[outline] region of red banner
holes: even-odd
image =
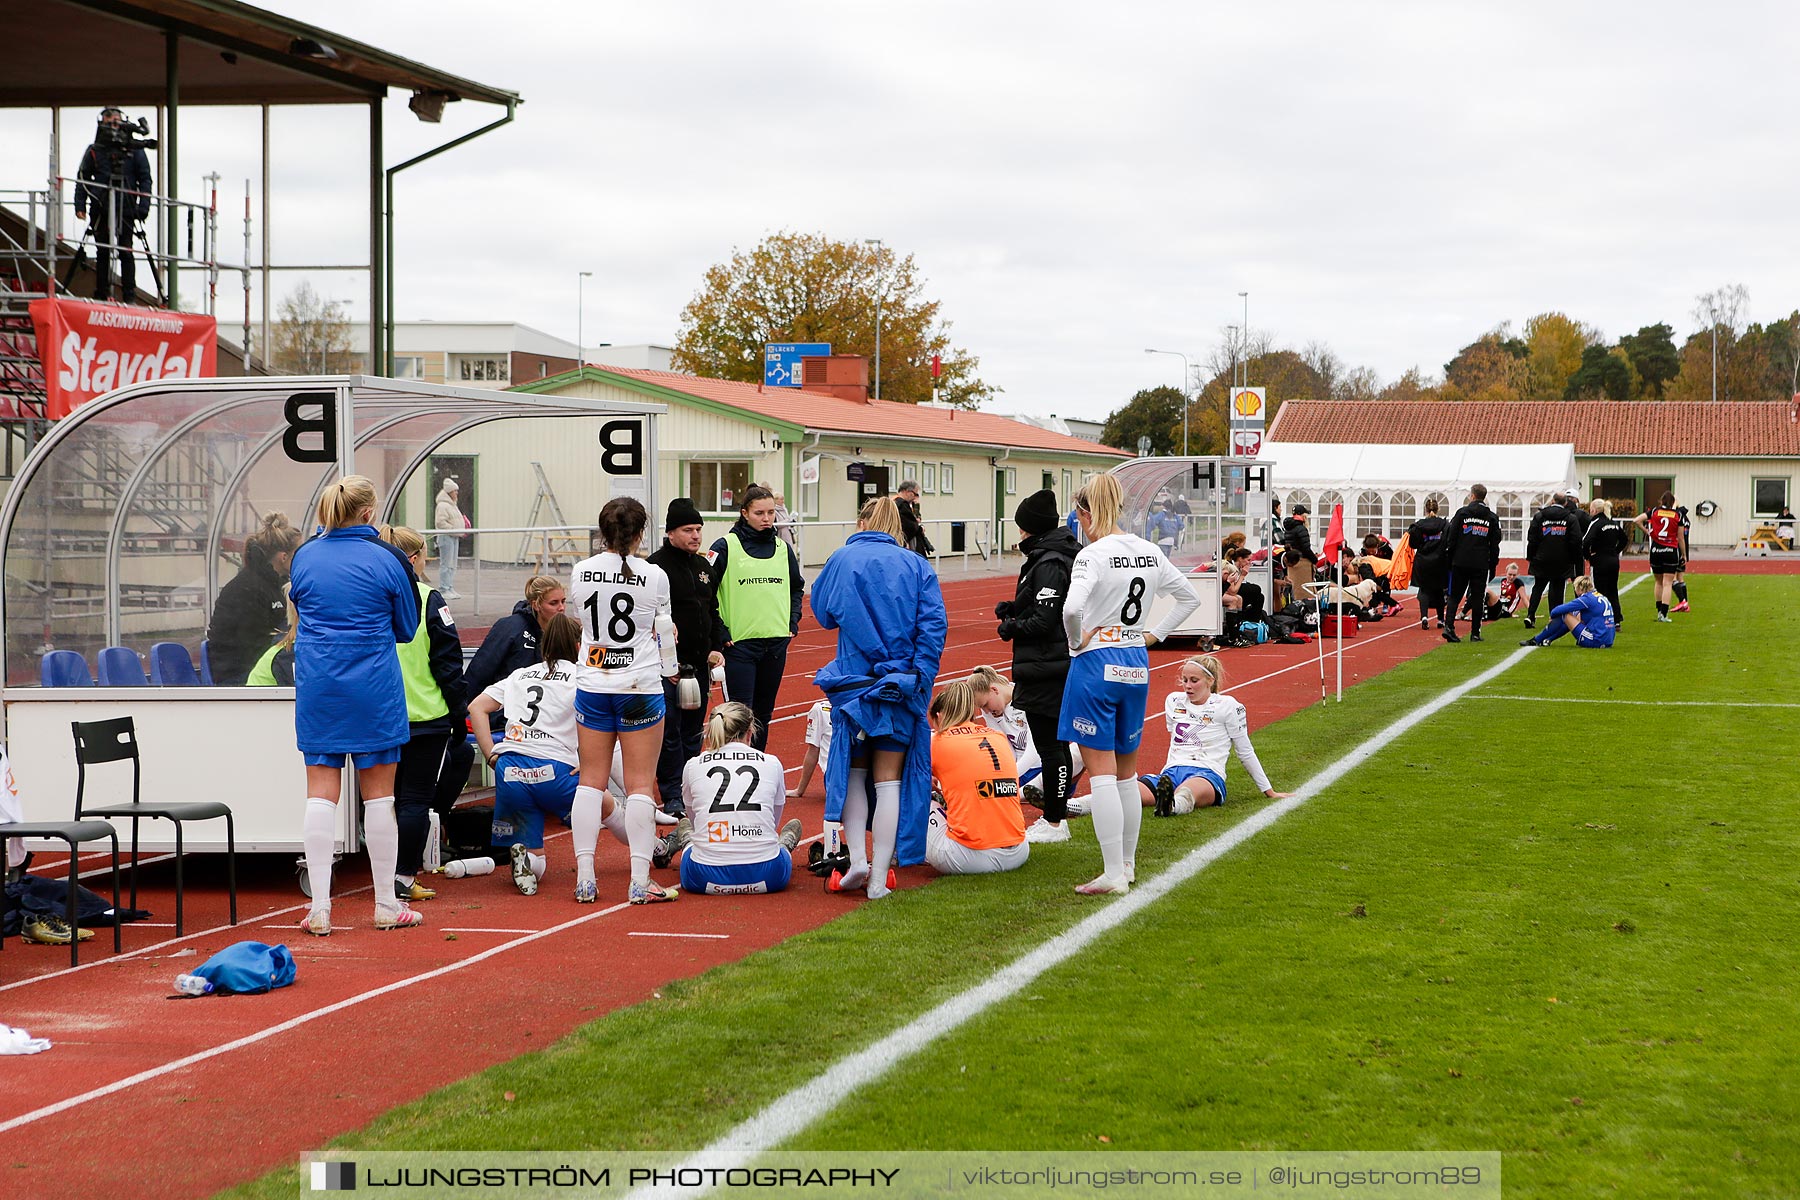
[[[118,306],[59,298],[32,300],[30,308],[46,382],[48,417],[59,420],[90,399],[129,384],[167,378],[212,377],[217,375],[217,325],[213,316]]]

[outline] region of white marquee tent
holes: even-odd
[[[1314,514],[1315,544],[1322,538],[1332,505],[1343,503],[1347,541],[1375,531],[1395,540],[1422,514],[1425,499],[1436,498],[1441,516],[1447,517],[1464,502],[1469,485],[1482,482],[1488,489],[1488,502],[1502,520],[1502,554],[1522,556],[1529,517],[1555,493],[1576,491],[1573,444],[1436,445],[1270,442],[1263,446],[1262,457],[1274,463],[1275,491],[1288,515],[1296,503],[1306,504]]]

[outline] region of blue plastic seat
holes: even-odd
[[[159,642],[152,645],[150,656],[152,682],[159,686],[200,686],[201,680],[185,645],[177,642]]]
[[[99,685],[112,687],[133,686],[141,687],[149,685],[140,656],[129,648],[113,646],[103,649],[98,656]]]
[[[45,687],[94,687],[94,679],[83,656],[78,652],[70,650],[52,650],[42,657],[40,665],[41,684]]]
[[[215,683],[210,662],[209,639],[203,639],[200,645],[200,652],[199,671],[201,683],[208,687],[215,686]]]

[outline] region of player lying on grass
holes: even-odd
[[[1574,582],[1575,599],[1551,609],[1544,631],[1519,643],[1528,647],[1545,646],[1567,633],[1574,632],[1577,645],[1590,648],[1608,648],[1613,645],[1616,631],[1615,618],[1610,602],[1595,589],[1592,579],[1584,574]]]
[[[1018,796],[1018,767],[1008,740],[979,720],[974,679],[962,679],[949,684],[931,701],[930,720],[935,731],[931,743],[931,766],[936,796],[928,827],[926,862],[944,875],[1008,872],[1026,864],[1030,852]]]
[[[1155,817],[1188,814],[1196,808],[1224,804],[1226,797],[1225,773],[1230,752],[1235,749],[1241,763],[1266,797],[1284,798],[1292,794],[1274,790],[1250,741],[1244,705],[1221,691],[1224,673],[1217,657],[1206,655],[1185,660],[1180,666],[1180,689],[1169,693],[1164,703],[1165,722],[1171,738],[1167,765],[1160,774],[1140,775],[1137,788],[1142,806],[1152,807]]]
[[[787,889],[792,873],[792,851],[799,841],[803,825],[796,819],[781,823],[785,803],[784,768],[776,757],[753,747],[756,725],[751,708],[739,702],[727,702],[708,716],[703,753],[688,762],[683,771],[683,800],[687,814],[677,824],[675,837],[680,871],[680,886],[688,892],[719,895],[775,893]],[[696,820],[701,833],[697,839],[690,833]]]
[[[575,709],[575,660],[583,637],[578,621],[557,613],[541,626],[541,663],[518,669],[470,701],[471,723],[480,751],[495,775],[495,803],[491,839],[496,849],[511,857],[513,883],[523,895],[534,895],[547,870],[547,856],[543,853],[545,819],[551,815],[568,827],[578,779],[579,748]],[[629,845],[622,807],[610,788],[603,801],[602,825],[623,844]],[[497,712],[505,716],[505,739],[497,746],[492,738],[490,714]]]

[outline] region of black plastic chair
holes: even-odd
[[[139,848],[139,820],[146,818],[170,820],[175,827],[176,936],[183,936],[183,826],[185,822],[223,818],[227,824],[230,924],[237,925],[234,822],[231,809],[221,802],[205,801],[147,804],[140,800],[141,768],[133,719],[129,716],[96,722],[72,722],[78,770],[76,817],[128,818],[132,819],[131,908],[137,908]],[[85,807],[86,766],[128,759],[132,762],[132,803],[92,808]]]
[[[70,949],[72,966],[78,966],[79,928],[76,918],[79,873],[76,848],[78,844],[109,839],[112,850],[112,870],[114,954],[122,951],[120,923],[117,919],[120,905],[119,866],[119,844],[116,830],[105,820],[78,820],[71,822],[34,822],[0,823],[0,845],[8,838],[54,838],[64,842],[69,846],[68,892],[65,916],[71,936]],[[0,921],[0,948],[4,943],[4,924]],[[21,911],[21,931],[23,927],[23,915]]]

